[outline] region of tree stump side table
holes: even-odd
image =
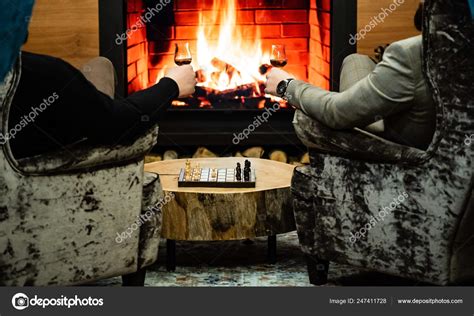
[[[276,262],[276,235],[290,232],[296,230],[293,212],[290,188],[294,166],[269,160],[255,159],[248,158],[256,171],[257,183],[256,188],[235,189],[223,188],[178,188],[178,177],[180,169],[185,167],[186,160],[170,160],[152,163],[145,166],[145,171],[159,173],[165,196],[171,197],[163,207],[162,237],[167,239],[167,270],[175,271],[175,241],[218,241],[241,240],[259,237],[268,237],[269,248],[268,252],[269,262]],[[193,166],[199,163],[202,168],[235,168],[238,161],[243,165],[246,158],[211,158],[209,159],[190,159]]]

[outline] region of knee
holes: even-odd
[[[114,67],[113,64],[108,58],[100,56],[101,57],[96,57],[94,60],[99,64],[104,65],[106,67],[112,68]]]
[[[108,58],[104,57],[97,57],[84,64],[83,67],[82,67],[84,71],[98,71],[113,72],[114,68],[113,64]]]
[[[91,60],[86,64],[82,67],[81,71],[86,78],[88,80],[100,91],[104,93],[113,98],[115,91],[115,72],[114,67],[111,61],[104,57],[98,57]]]
[[[343,62],[343,66],[357,62],[364,61],[368,61],[372,62],[369,56],[361,54],[356,53],[346,56]]]
[[[95,58],[94,58],[89,62],[93,63],[109,65],[112,65],[112,63],[109,59],[105,57],[100,56]]]

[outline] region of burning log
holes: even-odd
[[[235,89],[230,89],[222,91],[206,87],[198,86],[196,88],[195,97],[203,97],[207,98],[210,102],[216,102],[224,100],[232,100],[244,97],[245,98],[252,98],[258,96],[259,94],[255,84],[249,84],[240,86]]]
[[[215,68],[219,70],[218,76],[218,80],[221,72],[225,72],[227,75],[230,81],[235,74],[238,74],[240,77],[240,72],[232,65],[218,58],[214,57],[211,62],[211,63]]]
[[[266,75],[273,67],[273,66],[268,64],[264,64],[259,67],[259,71],[261,75]]]
[[[198,83],[203,83],[207,81],[206,75],[205,75],[204,71],[200,69],[196,71],[196,78]]]

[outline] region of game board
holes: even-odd
[[[240,163],[238,163],[236,169],[228,168],[202,168],[198,165],[192,169],[190,162],[186,162],[186,167],[180,170],[178,181],[178,187],[198,187],[221,188],[256,188],[256,175],[255,170],[251,167],[251,163],[246,159],[243,175],[242,174]]]

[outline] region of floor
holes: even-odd
[[[267,241],[264,237],[250,242],[239,241],[223,242],[178,242],[176,247],[177,257],[177,268],[175,272],[166,272],[166,242],[161,243],[158,262],[147,270],[146,286],[157,287],[302,287],[311,286],[308,281],[305,260],[299,248],[296,232],[278,236],[278,262],[274,265],[266,263]],[[328,286],[383,285],[414,285],[413,282],[376,273],[370,273],[336,264],[331,264]],[[121,286],[121,277],[100,281],[94,285],[100,286]]]

